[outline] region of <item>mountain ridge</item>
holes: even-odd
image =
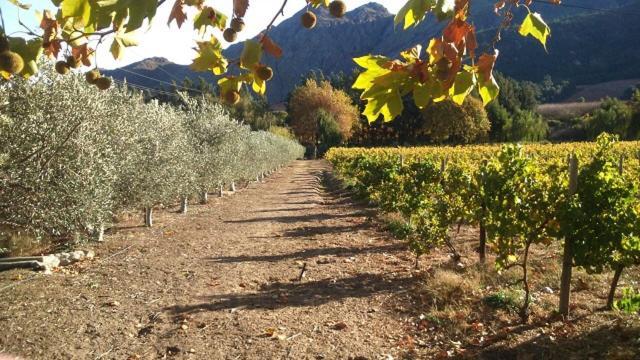
[[[617,0],[605,2],[609,10],[597,13],[579,9],[538,5],[534,3],[533,10],[538,8],[552,28],[552,34],[548,45],[549,54],[533,39],[520,37],[513,28],[507,30],[499,47],[504,55],[498,59],[497,70],[521,80],[539,81],[547,73],[558,79],[563,79],[563,74],[582,83],[616,80],[629,77],[640,77],[640,71],[630,65],[640,60],[640,54],[637,49],[626,49],[624,42],[631,43],[635,31],[640,31],[639,22],[625,17],[609,16],[606,11],[624,11],[627,7],[640,12],[640,0]],[[265,54],[263,61],[274,69],[274,78],[268,83],[267,98],[272,103],[282,102],[293,88],[311,71],[318,71],[325,74],[338,73],[349,73],[357,67],[351,58],[371,53],[395,57],[399,52],[416,44],[424,44],[439,32],[446,23],[437,21],[431,16],[414,28],[404,31],[394,26],[393,15],[379,3],[372,2],[349,11],[342,19],[332,18],[325,9],[314,9],[319,21],[313,30],[304,29],[299,22],[300,11],[271,29],[270,37],[284,49],[284,55],[278,60]],[[126,78],[129,83],[150,87],[157,87],[152,81],[135,73],[169,82],[187,77],[194,79],[201,77],[208,82],[215,82],[215,77],[209,73],[198,73],[191,71],[187,65],[174,64],[163,58],[150,58],[119,69],[103,72],[120,80]],[[476,0],[473,4],[472,13],[481,46],[489,42],[500,20],[492,11],[494,0]],[[589,47],[590,39],[574,38],[574,32],[587,32],[591,38],[609,36],[600,41],[601,49],[590,53],[582,50]],[[236,43],[225,49],[224,54],[229,58],[238,58],[242,50],[242,43]],[[597,0],[580,0],[581,7],[606,6]],[[611,58],[616,51],[624,53],[626,59]],[[615,64],[613,71],[606,72],[607,63]],[[601,31],[604,26],[616,29],[616,31]],[[574,54],[580,54],[580,58],[573,60]]]

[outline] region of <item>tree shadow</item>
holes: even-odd
[[[405,250],[407,245],[400,243],[395,244],[360,248],[348,247],[334,247],[307,249],[295,252],[285,254],[269,255],[261,255],[251,256],[247,255],[235,256],[224,256],[205,259],[215,263],[229,263],[252,262],[274,262],[291,259],[306,259],[321,256],[333,255],[339,257],[348,257],[361,254],[392,252]]]
[[[319,235],[333,234],[352,233],[356,231],[361,230],[369,229],[373,226],[369,223],[360,223],[362,224],[339,226],[334,225],[332,226],[320,226],[308,227],[304,226],[289,230],[284,231],[281,236],[286,238],[290,238],[311,237]]]
[[[640,359],[640,345],[638,341],[640,337],[640,326],[603,325],[588,332],[565,338],[552,338],[547,334],[541,334],[525,342],[514,345],[504,344],[489,347],[476,354],[476,358],[489,360],[518,359],[530,359],[534,360],[541,359],[601,359],[605,358],[628,359]]]
[[[303,215],[283,216],[279,216],[256,218],[237,220],[228,220],[224,223],[244,223],[267,222],[293,223],[300,222],[315,222],[324,220],[344,218],[349,218],[356,217],[367,216],[368,214],[364,212],[356,212],[349,214],[313,214]]]
[[[274,309],[290,307],[314,306],[350,298],[361,298],[380,294],[401,292],[410,287],[416,279],[409,276],[403,277],[393,277],[389,275],[364,273],[353,277],[338,279],[325,279],[309,282],[273,283],[263,286],[257,293],[239,294],[222,294],[203,297],[201,303],[182,305],[176,305],[165,308],[165,310],[175,315],[188,314],[209,311],[222,311],[241,307],[247,309]]]
[[[277,212],[294,212],[308,210],[312,208],[297,207],[293,207],[291,208],[269,209],[263,209],[252,211],[252,213],[263,213],[268,212],[266,213]]]

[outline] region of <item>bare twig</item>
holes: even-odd
[[[306,261],[305,263],[304,263],[299,276],[298,279],[299,282],[302,281],[303,277],[305,276],[307,265]]]
[[[280,8],[266,28],[261,37],[261,40],[266,37],[268,33],[279,16],[284,16],[284,9],[288,1],[289,0],[284,0],[281,7]]]

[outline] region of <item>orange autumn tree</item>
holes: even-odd
[[[342,142],[347,140],[352,136],[353,126],[358,122],[359,114],[357,107],[353,105],[349,96],[343,91],[338,89],[334,89],[328,81],[322,81],[318,83],[315,79],[308,79],[304,85],[298,87],[292,92],[289,104],[290,126],[300,141],[310,145],[315,145],[318,140],[320,128],[319,113],[320,109],[330,115],[336,123]]]

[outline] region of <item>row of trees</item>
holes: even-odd
[[[417,257],[436,247],[446,246],[458,257],[450,228],[464,223],[480,225],[479,247],[480,261],[484,262],[488,243],[496,254],[496,265],[500,270],[518,266],[522,271],[521,281],[525,295],[520,314],[523,320],[528,319],[531,287],[530,248],[535,245],[548,245],[565,240],[564,262],[560,312],[567,315],[571,267],[579,266],[597,274],[607,270],[615,270],[607,306],[612,307],[617,283],[624,268],[640,264],[640,192],[636,184],[638,172],[637,143],[626,144],[623,150],[615,149],[615,136],[603,134],[599,138],[596,146],[579,145],[552,145],[535,147],[527,154],[520,145],[504,145],[496,155],[493,147],[478,147],[453,149],[395,150],[335,149],[327,155],[344,177],[352,181],[356,189],[376,202],[383,211],[400,213],[405,220],[411,247]],[[571,162],[566,163],[567,155],[574,152],[582,155],[571,155]]]
[[[142,95],[120,88],[101,92],[89,87],[80,76],[58,76],[49,69],[42,72],[36,80],[15,80],[0,87],[0,229],[25,230],[39,235],[60,236],[95,231],[99,234],[104,226],[112,222],[114,214],[123,209],[145,208],[147,226],[152,224],[152,208],[159,205],[168,205],[182,199],[184,210],[188,199],[197,197],[205,201],[207,192],[234,181],[253,179],[303,155],[303,149],[297,142],[263,131],[251,131],[250,127],[237,122],[219,105],[186,96],[178,107],[156,101],[145,102]]]

